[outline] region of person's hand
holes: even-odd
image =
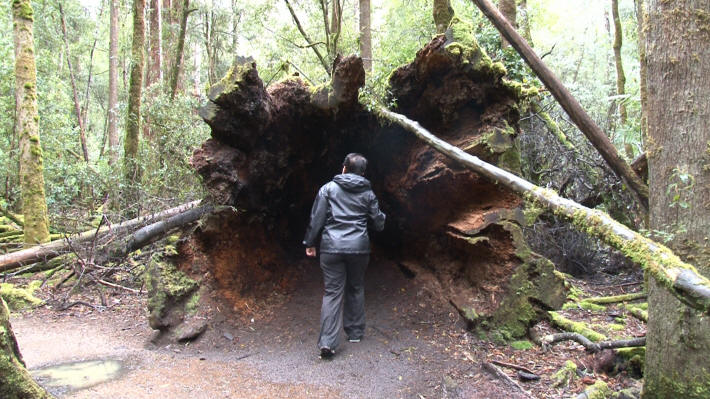
[[[306,248],[306,255],[309,257],[315,257],[316,255],[316,248],[314,247],[310,247]]]

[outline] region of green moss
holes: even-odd
[[[706,399],[710,397],[710,373],[703,369],[693,380],[689,381],[678,372],[653,378],[646,377],[644,381],[644,390],[643,399],[661,399],[672,398],[695,399]]]
[[[146,276],[146,285],[148,293],[148,299],[149,323],[153,329],[159,329],[166,326],[164,318],[168,313],[174,304],[185,301],[198,287],[198,283],[179,270],[170,262],[163,261],[162,256],[155,256],[151,259]]]
[[[21,18],[26,20],[33,21],[33,11],[30,0],[13,0],[13,6],[15,9],[17,14],[16,15]]]
[[[0,283],[0,295],[6,302],[11,310],[16,311],[32,307],[40,306],[43,302],[42,300],[34,296],[34,292],[38,289],[42,282],[38,280],[30,282],[26,288],[19,288],[10,283]]]
[[[586,394],[585,398],[590,399],[605,399],[611,396],[612,392],[604,381],[598,379],[594,384],[585,390],[585,394]]]
[[[577,367],[575,363],[570,360],[567,360],[562,368],[555,373],[552,378],[553,382],[553,387],[564,387],[568,386],[570,382],[576,378]]]
[[[473,71],[486,75],[494,79],[499,79],[507,73],[504,65],[499,62],[493,62],[490,58],[480,46],[475,38],[472,25],[454,16],[449,26],[451,35],[445,48],[445,50],[455,58],[459,58],[464,65],[468,65]]]
[[[584,336],[594,342],[602,341],[607,339],[606,336],[591,329],[585,323],[572,321],[568,319],[556,312],[550,310],[549,314],[551,322],[555,325],[566,331],[578,333]]]
[[[578,302],[568,302],[563,305],[563,309],[567,310],[568,309],[582,309],[590,311],[596,311],[601,312],[607,309],[605,306],[587,302],[583,300]]]
[[[510,345],[513,349],[520,350],[525,350],[532,349],[534,346],[530,341],[526,340],[520,340],[518,341],[514,341],[510,343]]]
[[[187,301],[185,305],[185,310],[187,314],[191,315],[196,313],[199,304],[200,298],[201,295],[199,291],[193,293]]]
[[[615,331],[622,331],[626,329],[626,326],[622,324],[612,323],[607,326],[610,330]]]

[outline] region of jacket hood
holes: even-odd
[[[356,174],[350,173],[336,175],[332,180],[337,184],[343,189],[350,192],[360,192],[365,191],[370,189],[371,187],[369,180],[362,176]]]

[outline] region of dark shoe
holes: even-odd
[[[327,347],[324,347],[320,349],[320,358],[325,360],[329,360],[330,359],[335,355],[335,351],[334,350]]]

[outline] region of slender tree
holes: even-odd
[[[613,48],[616,71],[616,78],[617,93],[620,97],[625,96],[625,85],[626,79],[621,56],[621,52],[623,41],[623,33],[619,15],[618,4],[618,0],[611,0],[612,15],[614,26],[614,35]],[[620,98],[617,102],[620,121],[621,125],[626,125],[627,121],[627,112],[625,103],[623,98]],[[624,148],[626,155],[629,159],[633,159],[633,148],[626,138],[624,138],[625,143]]]
[[[650,228],[654,231],[665,231],[672,238],[669,246],[685,260],[691,261],[705,277],[710,276],[710,128],[707,121],[710,114],[710,84],[710,33],[707,16],[710,9],[710,0],[649,0],[647,9],[646,38],[648,88],[653,88],[648,97],[648,156],[650,195]],[[649,315],[643,399],[678,398],[709,398],[710,393],[710,318],[707,313],[693,310],[676,299],[655,279],[649,279]]]
[[[170,89],[171,99],[175,98],[178,88],[178,82],[182,67],[184,47],[187,28],[187,22],[190,14],[196,10],[194,9],[190,9],[190,0],[183,0],[182,15],[177,45],[170,83]]]
[[[645,22],[645,14],[643,0],[635,0],[635,4],[637,17],[637,30],[639,54],[639,62],[640,66],[639,71],[639,85],[641,105],[641,134],[642,142],[645,142],[647,135],[647,106],[648,101],[647,78],[647,64],[646,55],[644,26]]]
[[[239,56],[238,53],[238,36],[239,26],[242,14],[242,11],[239,5],[239,0],[232,0],[232,47],[233,65],[237,65]]]
[[[372,72],[372,50],[371,27],[371,17],[370,0],[359,0],[359,29],[360,35],[359,42],[360,52],[366,72]]]
[[[29,244],[49,241],[49,226],[45,193],[43,171],[43,157],[39,133],[39,119],[37,105],[37,87],[33,29],[34,15],[30,0],[12,0],[15,61],[16,133],[19,137],[20,149],[20,175],[24,221],[24,241]]]
[[[133,0],[133,23],[132,56],[129,90],[128,109],[124,142],[124,171],[126,180],[130,193],[128,199],[134,201],[138,200],[134,185],[140,181],[140,171],[137,159],[140,135],[141,113],[141,101],[143,81],[145,29],[145,0]]]
[[[79,135],[81,148],[84,161],[88,163],[89,159],[84,122],[82,118],[82,114],[78,94],[76,80],[70,54],[68,37],[66,25],[66,19],[61,2],[57,2],[60,16],[60,23],[65,50],[65,56],[70,77],[75,112],[79,129]]]
[[[118,148],[119,144],[118,127],[118,90],[117,86],[118,82],[118,0],[110,0],[110,17],[109,52],[109,77],[107,117],[108,123],[109,164],[115,164],[118,160]]]
[[[162,34],[162,7],[161,0],[150,0],[150,14],[149,37],[150,55],[149,64],[150,66],[146,81],[146,88],[153,84],[162,82],[163,78],[163,57]]]
[[[516,4],[515,0],[498,0],[498,7],[501,13],[512,26],[516,29],[518,28],[517,17],[517,11]],[[510,45],[507,40],[501,35],[501,45],[503,48],[511,46]]]
[[[534,46],[531,34],[528,8],[527,4],[527,0],[519,0],[518,4],[520,17],[519,19],[521,31],[521,34],[528,43],[530,47],[534,47]]]
[[[445,32],[450,22],[454,15],[454,10],[451,5],[450,0],[434,0],[433,7],[433,16],[436,28],[437,33],[440,34]]]

